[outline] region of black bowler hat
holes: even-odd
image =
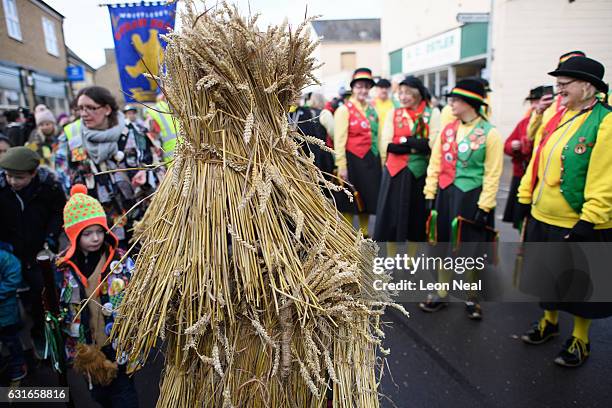
[[[429,102],[431,100],[431,96],[429,92],[420,79],[414,76],[410,75],[403,79],[398,85],[404,85],[418,90],[420,94],[422,99]]]
[[[537,86],[539,87],[532,88],[529,93],[529,95],[525,98],[527,101],[534,100],[539,100],[543,95],[545,86]]]
[[[359,80],[361,80],[365,81],[371,85],[369,86],[373,86],[375,85],[375,81],[373,79],[372,75],[372,71],[368,68],[359,68],[354,71],[350,85],[351,89],[353,87],[355,82]]]
[[[599,92],[607,93],[609,88],[607,84],[603,80],[605,69],[603,65],[597,61],[587,57],[576,56],[570,58],[564,62],[554,71],[547,73],[553,77],[564,76],[588,82],[592,84]]]
[[[377,87],[382,88],[390,88],[391,86],[391,85],[390,81],[384,78],[380,78],[376,84]]]
[[[492,92],[492,90],[490,87],[489,81],[486,79],[479,77],[477,77],[473,79],[475,79],[479,81],[483,84],[486,93]]]
[[[568,60],[570,58],[578,56],[582,57],[586,57],[586,55],[583,51],[575,50],[576,51],[572,51],[562,54],[559,58],[557,69],[561,66],[561,64]]]
[[[473,107],[477,112],[481,105],[487,105],[486,100],[485,102],[486,94],[485,87],[481,80],[474,79],[465,79],[458,82],[457,83],[450,93],[446,94],[447,97],[455,97],[461,99]]]

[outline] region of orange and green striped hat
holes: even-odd
[[[359,80],[364,80],[368,82],[372,86],[374,86],[375,82],[373,79],[372,72],[369,68],[359,68],[354,71],[350,85],[351,89],[353,87],[355,82]]]
[[[477,104],[478,106],[483,105],[487,105],[486,99],[486,92],[483,82],[476,79],[465,79],[458,82],[451,92],[446,95],[448,97],[458,97],[464,100],[472,105]]]
[[[70,242],[70,246],[68,249],[64,259],[70,259],[74,253],[78,243],[77,240],[81,232],[86,228],[93,225],[101,225],[113,239],[117,240],[108,227],[106,214],[100,202],[87,194],[87,187],[82,184],[76,184],[71,189],[70,193],[71,197],[66,204],[63,211],[64,227],[65,232]]]

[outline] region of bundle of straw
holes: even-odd
[[[166,342],[166,366],[158,406],[189,407],[318,407],[324,405],[328,388],[333,387],[334,407],[378,407],[377,349],[382,350],[380,320],[389,301],[373,290],[372,262],[377,248],[372,241],[364,240],[337,212],[333,204],[321,193],[321,183],[337,190],[336,185],[328,183],[299,145],[305,141],[322,144],[290,129],[286,112],[305,86],[313,82],[314,58],[310,55],[317,44],[310,42],[305,20],[294,32],[285,23],[260,32],[256,27],[257,16],[243,19],[235,6],[225,4],[198,14],[190,1],[182,18],[182,31],[167,35],[166,70],[160,81],[181,130],[175,160],[136,232],[141,246],[134,275],[118,314],[112,336],[118,340],[118,353],[127,353],[132,364],[143,362],[155,345]]]

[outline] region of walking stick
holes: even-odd
[[[49,249],[46,243],[44,249],[37,254],[36,260],[42,271],[44,285],[42,294],[43,305],[45,313],[44,331],[45,335],[45,351],[44,358],[50,357],[52,369],[58,373],[59,385],[62,387],[69,387],[67,377],[67,369],[63,337],[61,331],[61,326],[62,318],[60,313],[59,298],[56,286],[53,265],[56,255]],[[70,397],[66,405],[70,408],[74,407],[73,401]]]

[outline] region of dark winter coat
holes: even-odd
[[[5,172],[0,170],[0,240],[8,243],[13,247],[15,256],[21,260],[23,268],[34,265],[37,253],[43,248],[45,242],[49,242],[52,250],[57,250],[56,245],[63,226],[63,209],[66,202],[65,195],[53,172],[44,168],[39,168],[36,176],[29,185],[18,193],[13,190],[7,182]]]

